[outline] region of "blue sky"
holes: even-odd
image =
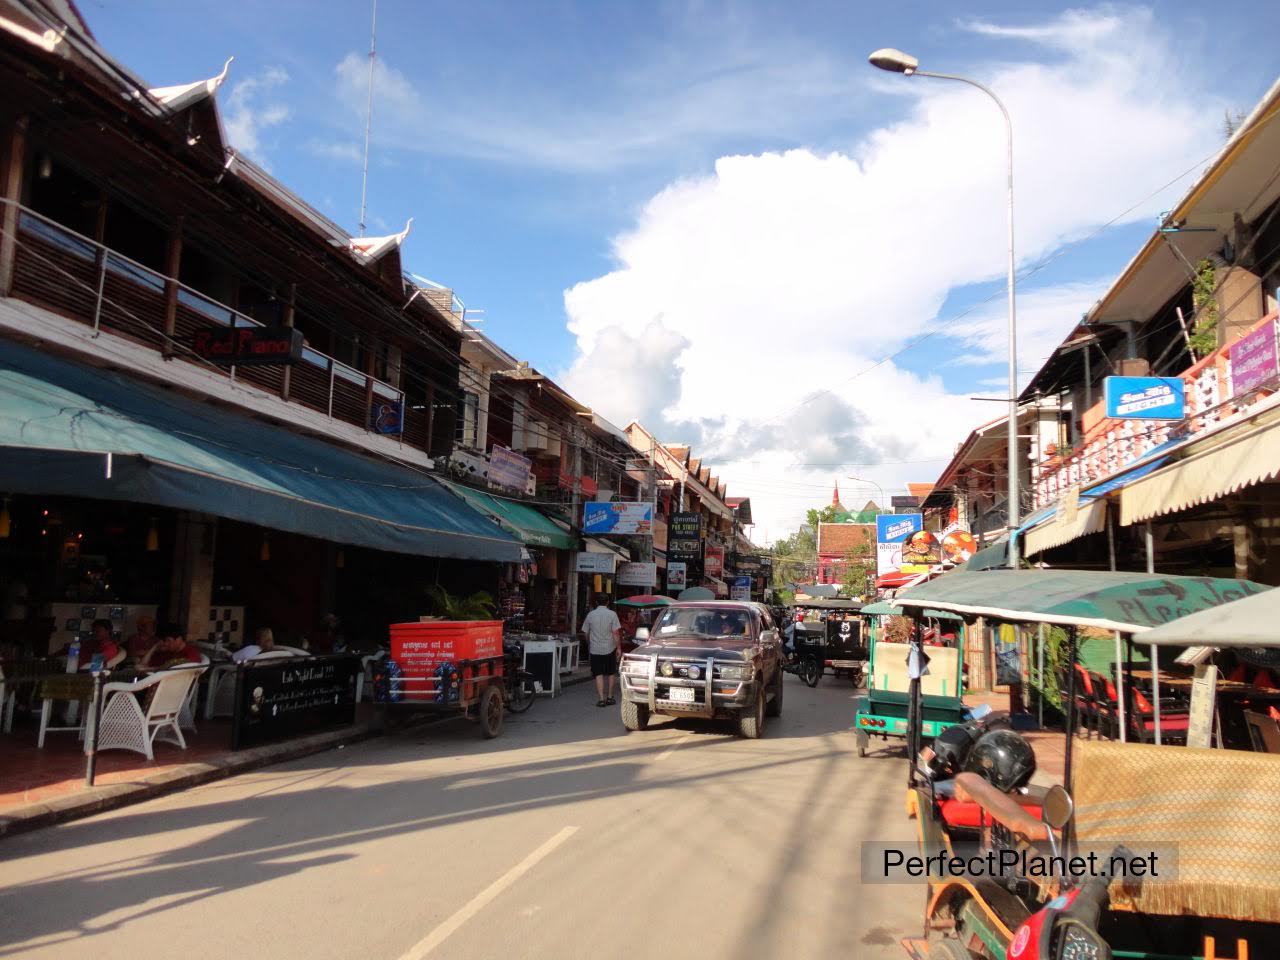
[[[720,462],[732,488],[764,501],[772,537],[801,513],[800,499],[845,473],[869,474],[887,488],[936,476],[941,460],[989,410],[950,403],[951,398],[998,392],[1001,301],[860,378],[848,378],[1001,287],[1001,156],[995,107],[958,85],[888,76],[866,66],[866,53],[886,44],[912,51],[929,68],[972,75],[998,86],[1014,115],[1024,266],[1090,233],[1219,146],[1222,109],[1249,110],[1279,73],[1274,48],[1280,5],[1250,2],[1085,6],[1015,3],[427,3],[381,0],[369,194],[370,234],[395,232],[414,216],[404,264],[484,310],[484,330],[512,353],[557,376],[616,421],[642,418],[671,439],[693,439]],[[237,57],[219,98],[233,141],[333,219],[354,229],[357,222],[370,4],[304,2],[189,4],[84,0],[81,11],[106,49],[153,86],[214,76],[228,55]],[[1135,252],[1154,220],[1191,182],[1186,178],[1121,223],[1080,244],[1025,285],[1027,328],[1019,367],[1031,369]],[[903,416],[902,400],[934,412]],[[807,403],[823,387],[833,396]]]

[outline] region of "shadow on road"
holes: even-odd
[[[820,762],[827,768],[850,755],[828,736],[845,728],[843,722],[796,718],[794,731],[783,719],[766,728],[766,738],[812,737],[816,749],[784,757],[747,751],[730,769],[702,769],[649,780],[641,776],[655,752],[671,747],[671,739],[635,733],[619,738],[614,728],[607,730],[608,749],[528,762],[502,762],[507,749],[470,751],[492,761],[480,769],[417,776],[396,765],[456,753],[459,738],[475,746],[471,725],[432,725],[337,756],[331,752],[290,766],[290,782],[272,785],[261,793],[306,782],[305,803],[326,812],[325,819],[299,818],[289,803],[274,803],[258,794],[174,809],[143,807],[132,813],[71,823],[38,837],[41,855],[102,843],[123,841],[201,827],[202,837],[166,850],[71,870],[0,892],[0,956],[12,955],[31,947],[112,933],[121,924],[234,889],[241,889],[351,857],[333,848],[384,838],[429,831],[448,825],[603,798],[627,798],[626,808],[634,808],[646,792],[708,783]],[[724,726],[675,721],[675,729],[701,735],[681,746],[681,755],[720,743],[727,736]],[[389,765],[408,774],[367,782],[360,770]],[[30,837],[20,837],[0,849],[9,858],[21,855]],[[791,825],[798,843],[813,841],[812,825],[801,822]],[[22,909],[22,903],[56,905],[53,909]],[[567,742],[591,739],[569,729]],[[325,782],[326,773],[345,782]]]

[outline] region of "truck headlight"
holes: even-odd
[[[670,661],[662,664],[660,671],[663,676],[669,678],[673,676],[675,672],[674,666]]]
[[[702,676],[702,669],[696,665],[691,665],[688,669],[687,674],[690,679],[697,680]]]
[[[622,672],[631,675],[643,675],[647,674],[647,662],[639,660],[624,660],[622,667]]]
[[[752,675],[752,666],[744,664],[742,665],[722,665],[718,667],[719,675],[720,679],[738,681],[749,680]]]

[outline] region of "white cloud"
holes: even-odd
[[[257,156],[262,147],[261,138],[264,132],[285,122],[290,116],[290,109],[276,97],[276,90],[288,82],[288,74],[283,68],[271,67],[259,75],[247,77],[234,85],[227,99],[224,123],[229,141],[238,150]]]
[[[633,229],[614,239],[616,270],[565,291],[568,324],[583,356],[573,366],[571,385],[581,399],[624,423],[646,404],[617,384],[653,316],[681,337],[654,342],[643,361],[680,374],[663,385],[666,421],[699,431],[706,455],[722,461],[720,476],[826,481],[842,471],[836,460],[918,460],[949,455],[972,427],[998,412],[948,391],[933,372],[908,369],[916,354],[873,365],[940,321],[938,312],[952,289],[1004,276],[1004,135],[998,110],[972,88],[924,79],[897,78],[903,95],[913,97],[904,119],[872,132],[846,154],[802,150],[720,158],[712,175],[673,183],[645,204]],[[1019,63],[976,74],[1004,96],[1015,126],[1018,251],[1024,264],[1085,235],[1212,150],[1218,129],[1202,119],[1222,112],[1205,99],[1148,10],[1072,12],[1041,26],[1013,31],[989,25],[966,28],[1038,44],[1046,62]],[[1023,293],[1020,369],[1034,369],[1105,285],[1079,281]],[[990,361],[1003,357],[1002,300],[933,341]],[[885,466],[870,475],[887,487],[936,476],[941,464]],[[755,512],[771,530],[796,512],[781,499],[762,493]],[[832,401],[811,423],[795,413],[796,404],[823,387]],[[811,428],[832,440],[830,462],[812,447]],[[1130,212],[1129,220],[1151,217],[1161,200]],[[830,414],[841,416],[854,433],[832,432]]]

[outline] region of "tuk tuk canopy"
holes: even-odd
[[[1156,645],[1259,648],[1280,646],[1280,591],[1270,589],[1224,605],[1211,611],[1201,611],[1152,629],[1143,635],[1142,642]]]
[[[931,608],[1016,622],[1041,622],[1070,626],[1090,626],[1129,633],[1142,632],[1189,615],[1269,591],[1270,587],[1247,580],[1162,575],[1128,572],[1061,570],[1001,570],[957,571],[899,593],[894,605]]]
[[[793,606],[798,609],[808,610],[812,609],[849,612],[860,612],[863,608],[863,603],[854,600],[833,598],[829,599],[817,598],[810,599],[799,599],[794,601]]]
[[[909,616],[913,613],[905,610],[894,602],[886,601],[879,601],[863,607],[861,613],[865,615],[894,615]],[[959,621],[964,619],[956,613],[935,609],[926,609],[921,613],[922,617],[940,620]]]

